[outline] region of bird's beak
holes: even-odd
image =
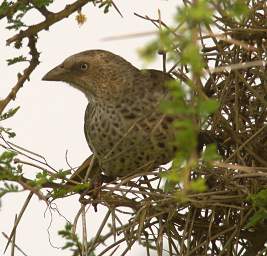
[[[58,66],[57,66],[51,70],[43,76],[42,80],[47,81],[63,81],[66,74],[66,68],[65,70],[62,64]]]

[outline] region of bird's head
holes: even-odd
[[[63,81],[82,91],[89,99],[103,99],[112,98],[120,96],[125,88],[129,86],[137,69],[124,59],[121,57],[110,52],[102,50],[90,50],[81,52],[71,56],[64,60],[63,63],[50,70],[42,79],[48,81]]]

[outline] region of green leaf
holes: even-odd
[[[197,132],[193,123],[192,120],[188,119],[185,119],[181,120],[175,120],[173,124],[177,131],[176,133],[176,137],[178,144],[184,147],[188,147],[189,144],[191,144],[190,142],[196,141],[196,136],[197,138],[196,132]]]
[[[176,115],[176,116],[180,114],[190,114],[194,112],[192,108],[188,107],[185,101],[185,93],[184,88],[183,88],[178,80],[170,80],[172,81],[168,81],[165,85],[170,91],[170,93],[172,97],[171,99],[161,101],[160,106],[160,110],[164,113],[170,115]]]
[[[203,178],[199,178],[195,180],[194,180],[189,183],[189,189],[193,191],[194,192],[200,193],[206,191],[207,187],[206,186],[205,180]]]
[[[255,212],[255,213],[249,220],[245,227],[246,229],[247,227],[247,229],[257,225],[258,224],[262,223],[263,221],[267,219],[267,213],[266,209],[262,208]]]
[[[13,59],[8,59],[6,60],[8,65],[12,65],[19,62],[26,62],[27,60],[27,58],[21,55],[20,56],[12,58]]]
[[[247,15],[249,11],[249,8],[246,1],[242,0],[238,0],[234,2],[232,6],[231,10],[236,17],[240,17],[244,15]]]
[[[47,6],[52,3],[53,3],[53,0],[33,0],[33,2],[32,0],[33,4],[39,8],[44,7],[42,6]]]
[[[54,178],[57,179],[57,178],[60,179],[65,179],[67,175],[71,174],[71,171],[69,170],[65,171],[67,170],[59,170],[57,174],[54,175]]]
[[[202,56],[200,53],[198,45],[194,44],[190,42],[189,44],[188,42],[182,50],[181,57],[181,62],[184,64],[189,64],[192,68],[192,70],[194,73],[201,74],[204,67]]]
[[[13,29],[18,30],[22,27],[26,27],[26,25],[20,20],[18,20],[11,18],[9,20],[8,18],[8,23],[9,23],[13,24],[6,27],[8,30],[9,30]]]
[[[172,36],[171,37],[171,33],[170,29],[162,29],[164,30],[160,30],[159,35],[160,44],[159,45],[160,50],[165,50],[163,51],[168,52],[172,50],[173,48],[173,44],[174,40]]]
[[[179,8],[177,12],[176,19],[178,22],[183,23],[187,22],[190,26],[195,26],[196,24],[207,23],[211,23],[212,19],[212,11],[208,4],[209,4],[209,0],[197,0],[199,1],[195,1],[193,5],[182,7],[184,8]]]
[[[13,132],[11,128],[8,128],[0,127],[0,133],[3,132],[7,134],[9,138],[12,138],[16,136],[16,134],[17,133]]]
[[[113,4],[109,3],[104,7],[104,13],[108,13],[109,11],[109,9],[112,5]]]
[[[35,178],[33,186],[40,186],[40,187],[44,184],[50,181],[51,181],[50,176],[46,171],[43,171],[36,174],[36,180]]]
[[[204,161],[209,162],[217,160],[220,160],[221,158],[217,151],[217,146],[214,144],[210,144],[208,145],[207,145],[205,150],[202,154],[203,158]]]
[[[6,112],[0,116],[0,121],[6,120],[7,119],[11,117],[18,111],[20,107],[19,106],[13,109],[12,108],[10,109]]]
[[[267,209],[267,189],[263,189],[261,190],[257,193],[252,195],[250,195],[249,199],[252,200],[254,206],[259,208],[260,207],[266,207]]]
[[[198,103],[197,110],[200,116],[201,116],[205,117],[218,110],[219,106],[219,102],[217,100],[213,99],[205,99],[207,100],[202,100]]]
[[[11,3],[10,3],[5,0],[4,0],[0,6],[0,15],[3,15],[7,12],[8,8],[13,4]]]
[[[257,210],[254,215],[250,218],[248,223],[246,226],[246,228],[248,228],[256,225],[267,219],[267,189],[263,189],[258,192],[258,193],[250,195],[248,198],[248,200],[252,201],[253,206],[254,206]]]
[[[112,7],[112,0],[107,0],[103,1],[100,1],[100,3],[98,7],[100,8],[104,7],[104,13],[108,13],[109,12],[109,8]]]
[[[249,6],[248,6],[246,1],[242,0],[236,0],[232,5],[230,11],[229,9],[230,13],[228,13],[232,16],[233,16],[238,19],[240,19],[247,15],[249,12]]]
[[[188,198],[184,191],[177,191],[175,194],[176,200],[181,203],[183,203],[189,200],[188,199]]]
[[[61,249],[63,250],[67,249],[72,251],[73,252],[72,256],[80,255],[82,244],[80,241],[78,236],[72,232],[72,226],[70,223],[66,223],[66,224],[63,230],[59,230],[58,233],[61,237],[63,237],[66,241],[64,245]],[[86,256],[95,256],[95,253],[93,252]],[[89,241],[88,246],[89,248],[90,243]]]
[[[173,124],[176,130],[175,137],[175,144],[179,150],[178,151],[178,156],[182,159],[187,160],[190,156],[195,150],[197,145],[197,130],[194,124],[193,124],[192,120],[188,119],[183,119],[185,120],[175,120]]]
[[[70,192],[69,189],[65,188],[55,188],[51,194],[51,195],[54,199],[57,198],[61,198],[65,196]]]
[[[162,112],[169,115],[174,115],[184,114],[188,114],[192,112],[191,109],[186,107],[186,105],[184,105],[182,101],[179,101],[174,99],[172,100],[165,100],[161,102],[160,103],[159,107]]]
[[[183,87],[182,88],[181,84],[179,80],[171,80],[167,82],[166,81],[165,85],[170,91],[172,96],[176,99],[179,100],[177,99],[184,101],[185,95],[185,91]]]
[[[83,183],[75,185],[72,189],[73,192],[80,192],[85,190],[89,188],[90,187],[90,183]]]
[[[161,177],[163,177],[167,179],[167,181],[175,183],[178,183],[180,180],[181,179],[179,174],[177,170],[177,169],[172,168],[172,169],[161,174]]]
[[[13,160],[13,159],[17,154],[13,151],[7,151],[3,152],[0,156],[0,164],[10,164]]]
[[[199,23],[210,23],[212,20],[212,10],[210,9],[208,3],[210,2],[207,0],[198,0],[191,6],[190,15],[190,16],[194,22]]]
[[[66,242],[64,246],[63,245],[62,250],[68,249],[72,249],[75,245],[76,247],[76,244],[72,242]]]
[[[140,57],[144,59],[144,60],[148,62],[152,62],[154,60],[159,49],[159,44],[157,40],[151,42],[144,47],[140,49],[138,49],[138,53]]]
[[[4,196],[5,194],[14,192],[18,192],[19,190],[18,186],[17,186],[13,184],[4,182],[3,187],[0,187],[0,198]]]
[[[177,182],[174,182],[172,181],[168,178],[167,178],[164,185],[163,190],[166,194],[166,192],[171,192],[175,189]]]

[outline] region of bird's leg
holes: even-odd
[[[88,204],[91,203],[94,208],[95,212],[97,212],[97,205],[100,199],[101,195],[101,188],[103,184],[104,183],[108,183],[114,181],[114,179],[115,178],[104,175],[100,174],[102,173],[97,172],[95,176],[91,178],[91,188],[85,191],[81,194],[80,199],[79,201],[84,204]],[[88,196],[89,196],[89,198],[85,198]]]
[[[101,185],[102,187],[103,181],[101,179],[101,174],[96,177],[96,178],[93,182],[93,192],[91,196],[93,200],[92,203],[93,209],[94,207],[95,212],[97,212],[97,205],[101,195],[100,196],[101,189]]]

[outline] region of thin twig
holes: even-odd
[[[15,222],[12,230],[9,236],[9,237],[8,241],[4,250],[4,254],[5,253],[16,231],[18,225],[28,205],[33,195],[33,192],[30,192],[24,203],[24,204]]]
[[[21,253],[25,256],[28,256],[19,246],[15,244],[15,248]],[[9,239],[8,235],[6,233],[2,232],[2,235],[7,239]]]

